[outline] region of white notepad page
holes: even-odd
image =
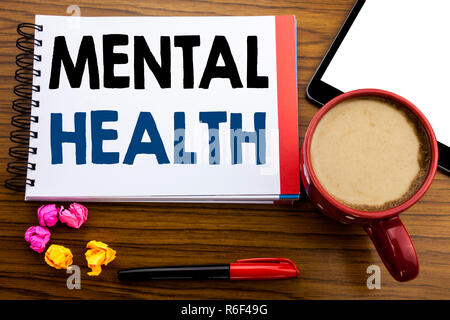
[[[344,92],[362,88],[377,88],[387,90],[399,94],[414,103],[425,115],[434,129],[438,140],[450,147],[450,101],[449,96],[450,58],[450,21],[449,17],[450,9],[450,0],[367,0],[361,10],[324,74],[321,80]]]
[[[175,18],[141,17],[86,17],[76,18],[38,15],[35,23],[44,27],[43,32],[36,32],[36,38],[42,40],[42,47],[35,47],[35,54],[42,56],[42,62],[35,62],[35,68],[42,71],[41,77],[34,77],[34,84],[40,86],[41,90],[33,93],[33,99],[40,101],[40,107],[33,110],[33,115],[39,116],[39,123],[32,123],[31,130],[38,132],[38,139],[31,139],[30,145],[38,148],[37,155],[30,155],[29,161],[36,164],[36,170],[28,170],[28,178],[35,180],[35,186],[26,186],[26,200],[51,199],[77,199],[117,201],[125,200],[144,201],[150,196],[163,200],[175,196],[197,196],[201,198],[222,198],[227,196],[237,200],[259,195],[255,198],[276,198],[280,193],[279,149],[277,106],[275,24],[275,17],[179,17]],[[212,79],[209,89],[198,89],[199,84],[215,35],[223,35],[227,39],[244,86],[246,82],[247,35],[258,35],[258,74],[269,77],[269,88],[240,90],[232,89],[228,79]],[[61,69],[60,88],[56,90],[49,89],[49,82],[55,36],[65,36],[71,56],[75,62],[82,35],[93,35],[98,62],[100,79],[100,89],[93,90],[89,89],[87,66],[79,89],[70,88],[64,68]],[[145,82],[148,89],[134,90],[133,61],[133,37],[143,34],[157,61],[160,50],[160,36],[169,36],[171,40],[171,89],[161,89],[145,64]],[[230,116],[232,112],[242,114],[242,127],[244,131],[254,131],[254,112],[266,112],[267,148],[266,164],[255,166],[255,144],[243,143],[243,164],[231,165],[230,134]],[[141,111],[151,111],[162,139],[170,163],[162,165],[157,163],[155,155],[137,155],[132,166],[123,163],[138,117]],[[52,164],[50,142],[50,113],[62,113],[63,131],[74,131],[74,112],[86,112],[86,164],[80,165],[75,164],[75,144],[63,143],[63,164]],[[91,110],[118,110],[118,121],[103,122],[103,129],[115,129],[118,133],[118,140],[103,140],[103,152],[120,152],[119,164],[93,164],[91,157],[90,114]],[[129,36],[128,45],[114,47],[114,52],[128,54],[129,63],[115,66],[114,71],[116,76],[130,76],[130,87],[122,89],[103,88],[103,75],[102,38],[103,34],[125,34]],[[220,124],[220,142],[221,164],[209,165],[208,126],[199,122],[199,111],[227,111],[227,121]],[[182,49],[173,46],[174,35],[192,35],[201,34],[201,45],[194,48],[194,89],[183,90]],[[178,110],[186,113],[185,150],[197,152],[197,164],[174,164],[174,114]],[[150,138],[144,136],[143,141],[149,142]]]

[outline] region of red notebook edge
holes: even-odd
[[[300,175],[299,152],[298,119],[298,102],[297,79],[297,45],[296,18],[293,16],[275,16],[276,48],[277,82],[278,116],[279,138],[280,190],[280,200],[289,200],[293,201],[299,197],[300,193]]]

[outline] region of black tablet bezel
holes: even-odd
[[[320,107],[335,97],[343,93],[343,92],[320,80],[328,67],[338,49],[348,32],[353,23],[358,15],[366,0],[357,0],[327,52],[318,67],[307,87],[306,92],[308,99],[309,99]],[[439,168],[443,170],[448,174],[450,174],[450,147],[438,142],[439,154]]]

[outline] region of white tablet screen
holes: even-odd
[[[322,77],[322,81],[344,92],[362,88],[378,88],[394,92],[413,102],[427,117],[434,129],[438,141],[450,147],[450,0],[367,0]]]

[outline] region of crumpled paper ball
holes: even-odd
[[[45,227],[45,226],[50,227],[54,226],[57,223],[58,219],[58,210],[55,204],[47,204],[49,205],[44,205],[40,207],[37,211],[38,218],[40,226]]]
[[[47,264],[57,269],[67,269],[73,262],[73,256],[70,250],[64,246],[52,244],[47,250],[45,254],[45,260]]]
[[[89,276],[96,276],[100,274],[102,270],[101,265],[106,265],[115,259],[116,255],[116,251],[108,247],[108,245],[102,242],[93,240],[88,243],[86,247],[89,248],[85,254],[88,265],[92,270],[91,272],[87,272]]]
[[[29,244],[30,242],[30,248],[35,251],[39,253],[43,252],[48,242],[49,242],[51,233],[50,232],[47,228],[39,226],[31,226],[33,227],[29,227],[25,233],[25,239]]]
[[[60,209],[59,216],[59,220],[63,223],[67,224],[70,227],[79,229],[83,223],[87,220],[88,214],[88,209],[84,206],[80,204],[76,203],[72,203],[69,208],[70,209],[64,209],[62,206]]]

